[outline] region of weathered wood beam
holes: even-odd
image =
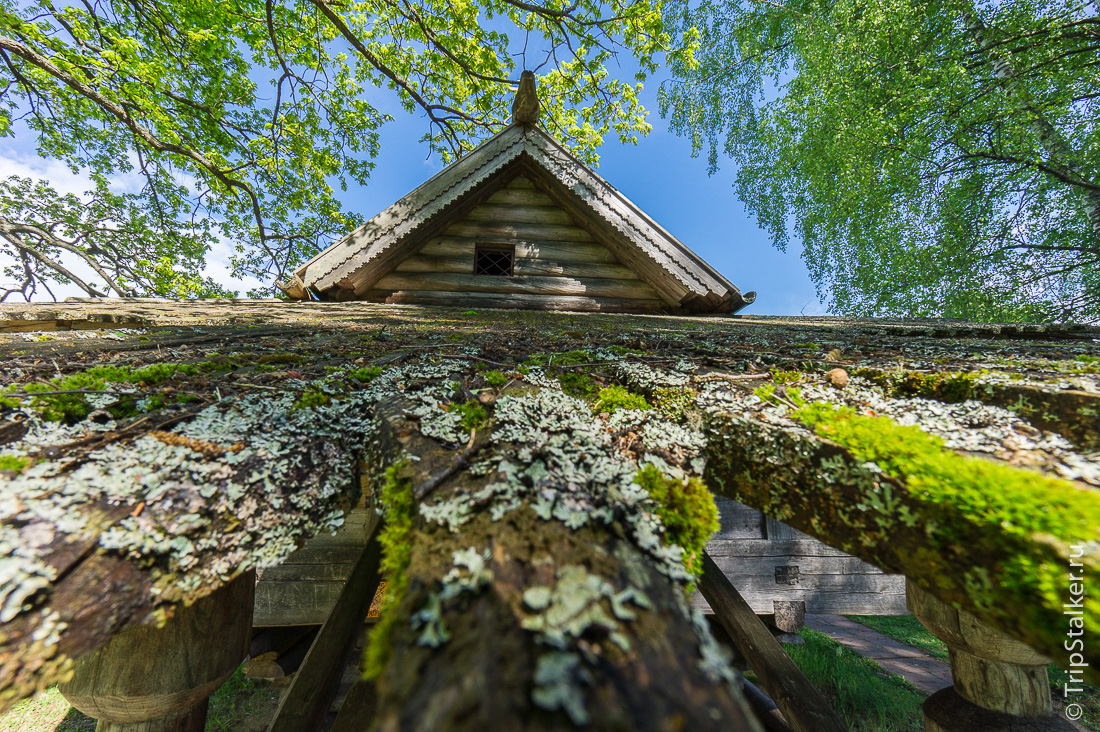
[[[481,204],[467,215],[466,221],[520,224],[533,224],[563,226],[576,226],[570,216],[558,207],[552,205],[544,206],[525,204],[501,203],[491,203],[487,202]]]
[[[556,276],[613,279],[637,281],[639,279],[634,272],[625,266],[600,262],[581,263],[566,260],[562,261],[517,257],[514,264],[514,275]],[[401,263],[394,271],[399,273],[422,272],[472,274],[474,267],[474,257],[472,251],[468,256],[454,257],[440,257],[417,255],[410,257]]]
[[[575,296],[533,295],[522,295],[502,293],[461,293],[437,291],[405,291],[371,290],[365,294],[369,299],[395,304],[413,304],[468,308],[499,308],[508,309],[618,313],[642,312],[665,313],[670,309],[663,301],[619,298],[602,298]]]
[[[351,687],[340,708],[329,732],[360,732],[371,729],[377,705],[377,692],[373,681],[360,678]]]
[[[1058,512],[1079,495],[1079,513],[1066,514],[1070,524],[1080,518],[1083,534],[1072,536],[1030,533],[1011,526],[994,511],[990,520],[981,513],[965,510],[947,496],[909,488],[905,476],[886,476],[875,464],[856,459],[848,450],[801,427],[775,425],[727,414],[716,414],[709,417],[706,480],[715,492],[745,503],[887,571],[902,574],[943,601],[964,608],[994,628],[1020,640],[1068,667],[1072,656],[1064,647],[1068,622],[1061,606],[1070,598],[1070,574],[1100,570],[1095,523],[1095,494],[1068,486],[1050,497]],[[1100,630],[1100,599],[1085,597],[1081,609],[1085,628]],[[1100,678],[1100,648],[1087,647],[1082,651],[1090,678]],[[987,491],[991,506],[1002,502],[998,486],[974,485],[969,491]]]
[[[509,242],[514,243],[517,261],[521,259],[542,259],[554,261],[567,261],[577,263],[601,263],[616,264],[617,260],[612,252],[600,244],[562,241],[540,237],[508,238]],[[417,253],[422,256],[441,257],[474,258],[476,243],[487,241],[489,237],[479,237],[475,235],[468,237],[439,237],[429,240]]]
[[[72,678],[60,685],[60,691],[71,705],[99,721],[97,728],[101,732],[200,732],[204,729],[208,698],[236,669],[247,653],[250,637],[254,575],[250,571],[189,606],[177,608],[162,627],[139,626],[126,628],[100,649],[77,660],[72,671]]]
[[[497,238],[547,240],[566,242],[592,243],[596,240],[585,230],[573,225],[565,225],[510,223],[499,222],[493,223],[465,220],[448,226],[443,235],[449,237],[470,237],[482,240]]]
[[[380,579],[379,570],[381,550],[377,541],[371,540],[362,550],[353,570],[328,617],[315,638],[294,680],[282,699],[275,717],[269,728],[269,732],[294,732],[317,728],[326,711],[332,686],[342,670],[341,661],[354,637],[355,632],[361,627]]]
[[[909,603],[915,617],[948,647],[954,684],[933,694],[924,702],[925,728],[928,732],[967,732],[976,728],[988,732],[1072,732],[1077,726],[1054,714],[1048,668],[1051,660],[1022,643],[984,624],[971,614],[946,604],[914,584],[909,585]]]
[[[541,206],[554,206],[553,201],[545,194],[533,188],[518,188],[514,185],[498,191],[487,199],[487,203],[502,204],[515,204]]]
[[[393,613],[388,635],[372,637],[371,644],[387,643],[389,655],[378,680],[378,729],[513,730],[591,728],[663,729],[675,726],[691,729],[759,730],[759,726],[736,689],[705,674],[698,638],[681,593],[623,531],[601,521],[565,517],[566,505],[542,518],[535,512],[538,491],[501,492],[494,480],[460,471],[438,487],[420,510],[387,517],[390,522],[408,522],[407,593],[385,613]],[[422,485],[452,464],[453,454],[420,435],[415,424],[405,418],[408,407],[399,401],[378,407],[384,426],[376,443],[377,455],[415,454],[420,458],[385,476],[382,495],[390,506],[401,506],[400,492]],[[562,483],[548,454],[536,457],[548,472],[538,483],[542,497],[561,495],[563,501],[590,500]],[[541,422],[546,428],[565,415],[534,396],[518,397],[524,409],[550,409]]]
[[[758,678],[761,685],[782,711],[785,719],[796,732],[845,732],[846,727],[814,686],[809,681],[709,555],[703,554],[703,573],[699,581],[699,589],[710,604],[717,618]]]
[[[332,405],[332,428],[310,411],[294,407],[295,391],[246,397],[191,412],[179,405],[165,409],[167,414],[188,417],[171,432],[156,431],[73,451],[71,439],[62,431],[40,446],[34,473],[4,480],[5,495],[20,496],[9,508],[2,527],[6,537],[19,537],[9,525],[41,525],[43,540],[19,547],[13,558],[20,568],[12,579],[32,588],[5,623],[0,640],[0,709],[64,677],[74,660],[98,648],[127,626],[163,620],[177,603],[192,603],[241,573],[284,559],[306,538],[338,526],[357,493],[356,459],[364,441],[370,404],[349,400]]]

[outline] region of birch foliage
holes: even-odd
[[[943,316],[1007,321],[1100,320],[1100,4],[1073,0],[1001,0],[996,2],[891,0],[708,0],[665,7],[670,20],[681,27],[698,27],[704,52],[673,63],[674,78],[662,87],[661,108],[676,132],[691,139],[695,152],[706,151],[712,173],[726,157],[737,165],[735,191],[781,250],[798,241],[820,295],[836,312],[849,314]]]

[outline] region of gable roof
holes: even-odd
[[[332,290],[362,290],[374,283],[458,214],[520,174],[527,175],[563,208],[591,227],[603,243],[656,290],[670,306],[698,312],[733,312],[754,301],[754,293],[743,294],[730,282],[536,125],[512,124],[296,270],[294,280],[283,287],[290,295],[305,299],[305,287],[325,299]]]

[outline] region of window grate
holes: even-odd
[[[474,275],[501,276],[513,276],[514,266],[514,246],[504,247],[498,245],[494,246],[486,246],[478,245],[475,249]]]

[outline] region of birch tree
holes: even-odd
[[[838,312],[853,314],[946,316],[1008,321],[1100,320],[1100,19],[1096,2],[1028,0],[998,2],[882,0],[801,1],[732,0],[666,9],[676,25],[699,28],[703,53],[674,62],[674,79],[662,87],[661,108],[675,131],[691,139],[695,152],[706,151],[713,172],[726,157],[737,165],[735,191],[781,250],[798,241],[822,299]]]

